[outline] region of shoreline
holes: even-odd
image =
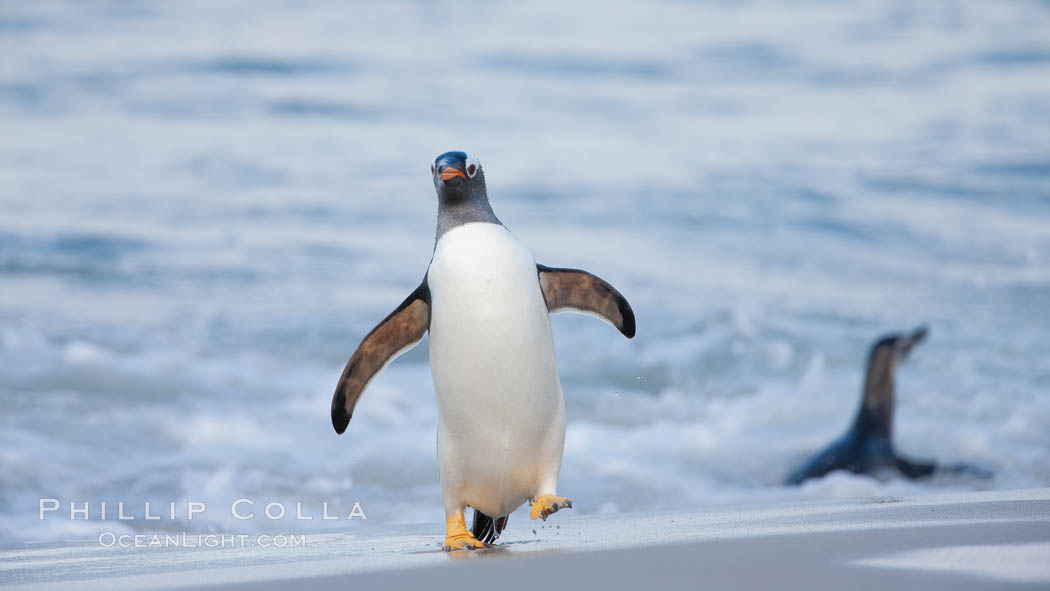
[[[310,546],[300,549],[225,548],[137,549],[101,548],[95,542],[25,545],[0,551],[0,588],[13,590],[76,589],[267,589],[372,587],[378,586],[444,588],[461,587],[464,581],[496,581],[501,589],[530,588],[576,581],[604,589],[637,588],[643,584],[676,587],[700,584],[754,588],[782,585],[828,588],[856,586],[858,577],[874,586],[907,584],[927,588],[1045,587],[1050,581],[1050,488],[897,498],[883,497],[844,501],[798,502],[671,513],[574,516],[560,513],[547,522],[512,521],[498,546],[481,552],[446,554],[439,549],[441,540],[431,524],[376,527],[344,533],[309,534]]]

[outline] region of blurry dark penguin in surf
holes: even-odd
[[[892,440],[892,433],[895,398],[895,374],[898,364],[905,360],[915,346],[926,338],[928,331],[926,327],[920,327],[911,333],[890,335],[879,339],[871,348],[859,411],[850,429],[845,435],[811,458],[789,476],[785,484],[798,485],[808,479],[821,477],[835,470],[845,470],[860,474],[873,474],[887,470],[895,471],[909,478],[921,478],[937,473],[969,474],[984,477],[991,476],[985,470],[964,464],[947,466],[908,459],[897,453]]]

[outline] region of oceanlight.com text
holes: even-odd
[[[139,548],[143,549],[156,548],[247,548],[255,547],[270,548],[305,548],[307,544],[307,535],[281,534],[192,534],[184,532],[175,534],[120,534],[112,532],[102,532],[97,539],[100,546],[110,548]]]

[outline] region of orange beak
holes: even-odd
[[[457,176],[461,177],[465,179],[466,175],[461,171],[455,168],[449,167],[438,173],[438,177],[443,181],[447,181]]]

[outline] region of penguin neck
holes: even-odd
[[[875,354],[869,363],[861,404],[854,425],[855,432],[863,438],[884,438],[888,441],[892,439],[893,417],[895,397],[894,361],[891,354]]]
[[[487,194],[483,191],[473,191],[467,198],[455,201],[449,201],[439,196],[439,204],[437,220],[436,242],[443,234],[452,229],[465,224],[477,222],[484,222],[503,225],[495,215],[487,198]]]

